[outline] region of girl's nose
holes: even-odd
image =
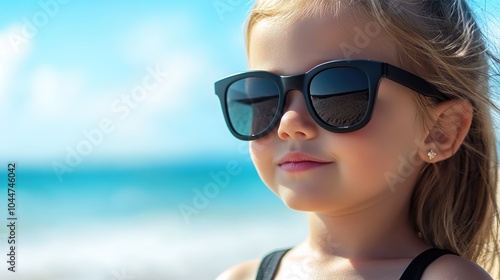
[[[294,90],[287,94],[286,104],[280,122],[278,129],[278,136],[283,140],[288,140],[292,139],[297,140],[308,140],[316,137],[318,132],[319,127],[315,122],[308,110],[303,96],[300,91]]]

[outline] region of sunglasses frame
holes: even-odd
[[[286,97],[287,93],[293,90],[299,90],[303,95],[308,110],[315,122],[323,128],[331,132],[338,133],[346,133],[355,131],[360,129],[368,124],[372,117],[374,107],[377,96],[379,84],[382,78],[387,78],[419,93],[425,96],[435,98],[441,101],[450,99],[436,88],[436,87],[422,78],[396,66],[383,62],[368,60],[335,60],[320,64],[303,74],[288,76],[282,76],[266,71],[249,71],[231,75],[220,80],[215,83],[215,92],[220,101],[226,123],[231,133],[238,139],[247,141],[254,140],[264,137],[274,130],[274,129],[281,119],[285,105]],[[356,124],[349,126],[338,127],[332,126],[321,119],[318,115],[312,104],[309,90],[311,82],[317,74],[325,70],[338,67],[345,67],[357,69],[363,71],[366,75],[368,79],[369,101],[367,110],[361,121]],[[268,79],[276,85],[278,90],[278,105],[276,113],[268,127],[260,133],[252,135],[243,135],[238,133],[234,128],[230,119],[227,103],[227,90],[234,82],[251,77]]]

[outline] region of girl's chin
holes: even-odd
[[[282,190],[278,196],[288,208],[299,211],[310,212],[322,212],[332,210],[332,208],[335,208],[335,198],[332,198],[331,195],[323,194],[314,194],[308,193],[298,192],[291,190]]]

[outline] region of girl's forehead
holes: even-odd
[[[395,65],[399,65],[395,46],[384,32],[383,28],[378,22],[361,17],[340,16],[336,18],[318,17],[312,17],[290,22],[277,21],[272,18],[264,18],[257,22],[250,31],[248,57],[250,69],[259,69],[271,71],[284,75],[290,75],[303,73],[320,63],[331,60],[342,59],[369,59],[387,62]]]

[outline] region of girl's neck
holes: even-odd
[[[411,224],[408,215],[408,206],[401,206],[398,210],[381,203],[358,212],[341,216],[336,216],[318,213],[309,213],[309,220],[310,234],[304,245],[304,249],[310,250],[315,256],[329,258],[334,256],[351,259],[380,259],[411,258],[428,247],[418,236]]]

